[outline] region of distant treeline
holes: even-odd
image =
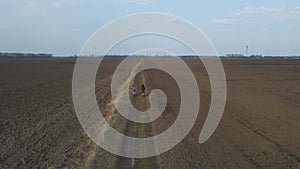
[[[38,53],[37,54],[33,53],[0,53],[0,58],[52,58],[53,56],[52,54]]]
[[[224,56],[220,56],[218,57],[225,58],[231,58],[251,59],[257,59],[278,58],[291,58],[300,59],[300,56],[272,56],[254,55],[247,56],[240,54],[228,54]],[[156,58],[154,57],[165,58],[175,57],[173,56],[162,55],[158,56],[142,55],[107,55],[104,57],[113,58],[125,58],[129,56],[132,57],[148,57]],[[185,58],[197,58],[199,57],[195,55],[181,55],[176,57]],[[85,57],[90,58],[99,57],[97,56],[91,55],[89,56],[73,56],[76,57]],[[203,58],[208,58],[212,56],[198,56]]]
[[[61,56],[53,56],[53,54],[39,53],[0,53],[0,58],[71,58],[84,57],[91,58],[98,57],[93,55],[87,56],[76,56],[78,55],[59,57]],[[256,59],[273,58],[271,59],[278,58],[291,58],[300,59],[300,56],[273,56],[253,55],[247,56],[240,54],[228,54],[224,56],[219,56],[222,58],[230,58],[252,59]],[[131,58],[132,57],[151,57],[155,58],[156,57],[165,58],[174,57],[172,56],[159,56],[141,55],[130,55]],[[107,55],[104,57],[113,58],[125,58],[129,56],[129,55]],[[193,55],[183,55],[177,57],[184,58],[198,58],[197,56]],[[206,56],[205,56],[201,56],[199,57],[210,58]]]
[[[268,58],[295,58],[299,59],[300,57],[300,56],[268,56],[258,55],[254,55],[246,56],[242,54],[228,54],[224,56],[220,56],[223,58],[248,58],[253,59]]]

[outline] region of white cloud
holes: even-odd
[[[264,6],[258,7],[253,7],[247,6],[249,7],[246,7],[242,10],[234,12],[233,15],[237,16],[250,15],[266,14],[271,13],[276,13],[281,12],[286,10],[286,8],[284,7],[272,8],[262,7]]]
[[[148,5],[153,3],[154,1],[155,0],[97,0],[101,2],[102,1],[102,2],[111,3],[116,4],[114,5],[127,3],[143,6]]]
[[[296,6],[298,7],[289,8],[281,7],[276,8],[258,7],[246,7],[242,10],[232,13],[232,15],[237,17],[250,16],[255,16],[257,17],[262,16],[266,16],[271,17],[272,20],[277,21],[283,21],[296,20],[300,20],[300,6]]]
[[[221,20],[217,20],[211,21],[215,24],[222,25],[231,25],[239,23],[239,19],[219,19]]]
[[[170,19],[165,20],[165,22],[172,23],[177,22],[181,22],[185,23],[187,22],[179,18],[174,16],[175,17],[168,18]]]
[[[53,2],[52,6],[55,8],[60,8],[64,7],[65,4],[64,3],[60,1],[55,1],[57,2]]]
[[[127,2],[131,3],[144,6],[147,5],[151,4],[155,1],[151,0],[130,0]]]
[[[84,4],[84,0],[54,0],[50,1],[44,0],[26,0],[22,1],[19,1],[21,2],[15,4],[13,9],[11,11],[18,17],[23,18],[35,16],[44,16],[52,13],[56,11],[54,10],[60,10],[68,8],[77,8],[81,6]],[[11,0],[14,1],[18,1],[16,0]]]
[[[281,13],[274,15],[274,17],[276,20],[283,21],[300,20],[300,10],[292,10],[294,11],[284,12],[286,13]]]

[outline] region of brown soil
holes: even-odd
[[[200,61],[192,59],[185,60],[194,73],[198,83],[201,99],[200,111],[195,125],[185,139],[171,150],[158,156],[142,159],[133,159],[120,157],[110,153],[97,146],[85,133],[82,129],[74,111],[71,90],[74,59],[0,59],[0,133],[0,168],[273,168],[300,168],[300,122],[300,60],[279,59],[251,60],[229,59],[223,60],[227,81],[227,100],[225,110],[221,122],[212,137],[204,144],[198,144],[198,138],[210,105],[210,83],[204,67]],[[164,131],[173,123],[177,116],[180,103],[180,93],[174,80],[167,74],[157,70],[147,70],[137,75],[133,81],[139,87],[144,81],[148,93],[151,89],[160,88],[166,93],[168,100],[167,108],[160,118],[149,124],[136,124],[127,120],[116,111],[111,103],[110,88],[111,77],[121,59],[107,59],[101,64],[96,84],[96,93],[99,106],[108,122],[119,131],[129,136],[140,137],[155,135]],[[147,97],[138,96],[130,99],[137,109],[144,110],[150,106]]]

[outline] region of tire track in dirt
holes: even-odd
[[[160,168],[159,161],[160,163],[160,159],[159,156],[155,156],[153,157],[146,158],[140,159],[136,159],[134,164],[133,168]],[[140,124],[137,132],[138,137],[143,136],[155,135],[155,133],[153,130],[152,125],[148,125]],[[138,109],[142,110],[146,110],[150,106],[149,99],[148,97],[138,96],[136,100],[135,105]],[[143,75],[143,72],[139,73],[141,74],[138,74],[134,81],[135,87],[136,85],[139,89],[144,83],[146,85],[145,79]],[[157,151],[157,146],[154,139],[153,145],[150,146],[152,147],[143,147],[146,149],[143,151],[147,151],[147,149],[152,148],[156,149]],[[150,119],[150,118],[149,114],[146,114],[147,117],[145,117]]]
[[[110,96],[111,95],[109,82],[110,82],[112,77],[110,77],[101,83],[101,85],[95,85],[102,87],[96,88],[96,95],[100,93],[100,98],[98,98],[98,104],[105,119],[97,123],[97,125],[90,127],[101,127],[102,129],[99,135],[98,139],[103,139],[105,138],[104,134],[106,131],[109,124],[118,131],[126,135],[137,136],[137,137],[152,134],[151,127],[149,128],[150,124],[148,127],[143,124],[139,124],[137,125],[130,122],[118,113],[118,112],[114,106],[114,103]],[[91,143],[88,152],[85,152],[86,157],[85,158],[82,165],[83,168],[95,168],[95,165],[102,166],[117,168],[159,168],[156,158],[154,157],[143,159],[126,158],[124,157],[116,156],[99,148],[95,143]],[[132,99],[132,104],[138,108],[144,111],[149,104],[148,101],[145,97],[139,96]],[[127,79],[133,79],[133,84],[140,87],[143,82],[143,78],[141,74],[139,74],[135,77],[129,78]],[[134,67],[130,75],[131,77],[140,65],[140,63],[135,67]],[[92,142],[88,137],[86,142]],[[102,160],[96,159],[99,158],[106,159],[106,161]],[[101,156],[99,152],[104,152]],[[124,141],[123,144],[127,144]],[[109,166],[105,165],[109,163]],[[98,151],[100,149],[103,151]],[[128,90],[125,91],[128,92]]]
[[[156,157],[142,158],[132,158],[118,157],[118,158],[115,164],[115,168],[160,168],[158,163],[159,161],[158,156],[154,156]],[[131,122],[128,122],[128,120],[123,120],[124,123],[118,126],[124,126],[123,132],[126,136],[127,135],[138,137],[143,137],[154,134],[152,130],[151,125],[141,124],[135,124]],[[149,102],[148,98],[140,95],[136,96],[130,96],[131,102],[135,107],[141,111],[145,111],[149,106]],[[145,80],[142,73],[138,73],[133,79],[131,83],[131,87],[133,85],[138,89],[143,85],[141,84],[145,84]],[[142,63],[138,63],[139,66],[132,69],[134,70],[131,71],[135,72],[141,64]],[[145,147],[145,152],[147,149],[147,147]],[[154,148],[157,145],[153,145]]]
[[[96,86],[100,86],[95,88],[96,95],[100,94],[101,98],[97,101],[100,108],[105,108],[100,110],[102,111],[104,117],[101,121],[96,123],[97,124],[90,127],[93,128],[97,128],[101,127],[102,128],[101,133],[99,133],[97,138],[95,139],[99,140],[104,139],[104,133],[106,132],[108,125],[107,121],[112,121],[115,117],[116,116],[114,107],[113,107],[111,102],[108,101],[110,97],[110,92],[109,88],[110,86],[109,84],[111,77],[108,78],[103,80],[103,81],[98,82]],[[102,149],[88,137],[88,139],[87,137],[88,142],[92,142],[88,152],[86,153],[86,157],[84,162],[82,166],[84,168],[97,168],[100,166],[105,166],[110,167],[106,164],[110,162],[111,158],[111,156],[105,153],[106,152]],[[109,106],[104,106],[104,105],[108,105]]]

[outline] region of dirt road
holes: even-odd
[[[71,85],[72,73],[75,60],[69,59],[18,59],[0,59],[0,111],[1,141],[0,168],[300,168],[300,137],[298,133],[300,129],[300,101],[300,60],[268,60],[223,60],[227,78],[228,92],[227,101],[224,114],[220,124],[213,136],[204,144],[198,144],[198,138],[210,105],[210,83],[204,67],[201,62],[193,59],[185,60],[192,70],[198,82],[201,100],[199,115],[193,128],[184,140],[171,150],[158,156],[142,159],[123,158],[105,151],[96,145],[83,131],[76,117],[73,106],[71,92]],[[99,107],[108,122],[117,130],[129,136],[138,137],[145,137],[155,135],[162,132],[171,126],[176,118],[180,107],[180,93],[174,79],[167,74],[157,70],[146,70],[136,76],[132,83],[139,87],[143,82],[147,88],[147,92],[157,88],[162,89],[166,94],[168,101],[166,109],[162,116],[150,124],[137,124],[127,120],[116,111],[111,101],[110,88],[112,74],[121,60],[117,59],[108,59],[101,64],[96,83],[96,94]],[[145,110],[149,108],[149,102],[147,97],[131,97],[131,101],[138,110]]]

